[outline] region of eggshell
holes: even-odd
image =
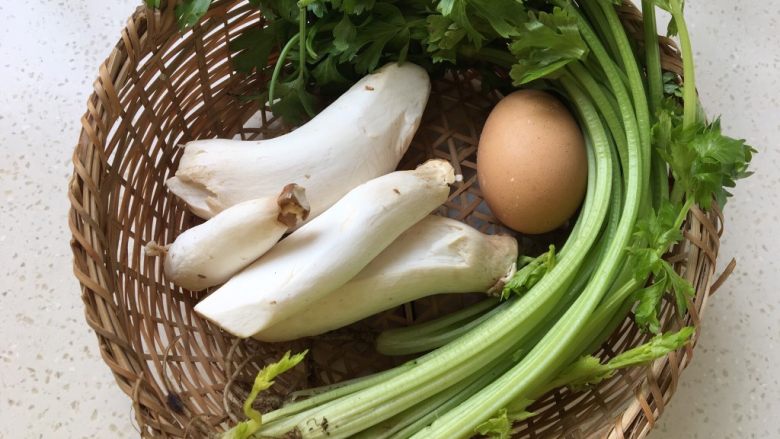
[[[501,222],[512,229],[528,234],[539,234],[549,232],[562,226],[577,210],[584,198],[587,182],[587,158],[583,134],[575,119],[564,105],[553,95],[538,90],[525,90],[515,92],[502,99],[491,113],[483,129],[478,149],[477,166],[479,184],[484,197],[492,211]]]

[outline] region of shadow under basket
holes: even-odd
[[[273,137],[285,132],[282,124],[256,102],[240,98],[259,89],[267,74],[244,75],[232,71],[228,44],[249,27],[261,25],[262,16],[246,1],[217,0],[197,27],[182,34],[177,29],[171,4],[159,12],[142,7],[133,14],[109,58],[101,65],[73,158],[75,171],[69,190],[74,272],[80,282],[87,322],[97,333],[101,353],[123,391],[131,397],[134,419],[142,437],[166,438],[207,437],[243,419],[241,405],[259,368],[278,359],[285,351],[311,350],[304,364],[281,376],[262,401],[263,411],[277,407],[291,391],[342,381],[386,369],[403,361],[375,354],[373,342],[378,331],[431,319],[479,300],[475,295],[437,296],[390,310],[343,329],[322,336],[279,344],[235,339],[193,313],[193,307],[206,293],[179,289],[164,278],[161,261],[143,254],[146,242],[172,242],[178,234],[199,222],[182,202],[167,191],[163,183],[174,174],[183,150],[178,146],[192,139],[221,137],[249,139]],[[514,426],[514,438],[645,438],[675,392],[681,372],[691,360],[693,344],[646,367],[626,370],[584,393],[559,389],[539,399],[530,410],[538,415]],[[408,169],[430,158],[447,158],[464,178],[438,213],[461,220],[487,233],[505,232],[486,208],[476,181],[476,152],[481,126],[500,96],[481,92],[479,78],[473,72],[455,72],[436,82],[422,124],[401,166]],[[666,298],[662,310],[663,327],[669,330],[698,324],[709,294],[720,285],[713,277],[722,229],[722,215],[693,210],[684,227],[685,239],[668,257],[697,290],[686,317],[677,317],[671,298]],[[597,353],[607,359],[648,340],[629,316]],[[628,3],[619,9],[625,26],[641,46],[641,14]],[[662,38],[662,54],[665,70],[679,73],[682,67],[674,43]]]

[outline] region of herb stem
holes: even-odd
[[[491,299],[474,306],[465,309],[464,311],[476,311],[482,308],[482,303],[491,304],[492,309],[480,315],[472,315],[467,318],[462,318],[458,322],[435,331],[429,331],[424,333],[416,334],[406,332],[402,333],[382,333],[377,339],[376,345],[377,351],[385,355],[397,356],[414,354],[431,350],[447,344],[465,334],[500,312],[504,311],[507,306],[503,305],[496,306],[496,302]],[[444,320],[451,320],[452,316],[445,316]]]
[[[282,49],[275,65],[269,85],[269,91],[268,95],[269,104],[273,105],[275,100],[275,91],[281,71],[290,52],[300,38],[300,34],[296,34],[288,41]]]
[[[684,84],[683,89],[683,104],[684,108],[683,117],[683,127],[686,129],[696,125],[698,114],[698,101],[692,43],[687,25],[684,16],[683,8],[680,0],[672,0],[672,15],[677,25],[682,55],[683,63]]]
[[[645,56],[645,68],[647,77],[649,101],[651,120],[655,122],[662,105],[664,91],[663,86],[663,78],[657,29],[656,13],[654,0],[642,0]],[[666,162],[662,159],[654,147],[651,156],[652,168],[651,177],[654,187],[653,194],[653,204],[656,210],[669,195],[668,169]]]
[[[305,80],[306,62],[306,35],[307,31],[306,12],[306,6],[302,3],[299,8],[299,76]]]
[[[477,49],[471,46],[464,46],[459,49],[458,53],[464,57],[470,59],[491,63],[500,67],[509,68],[517,62],[517,58],[507,51],[488,47],[484,47]]]
[[[654,0],[642,0],[642,5],[644,36],[644,42],[649,102],[651,113],[655,116],[661,107],[663,97],[663,84],[659,45],[657,32],[657,25]]]

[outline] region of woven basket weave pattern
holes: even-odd
[[[233,73],[228,44],[249,27],[263,25],[259,13],[245,1],[216,0],[207,15],[193,30],[179,34],[170,1],[160,12],[139,8],[128,22],[116,47],[101,68],[82,123],[83,129],[73,157],[74,173],[69,190],[74,271],[81,284],[87,322],[96,332],[103,358],[115,375],[118,385],[132,398],[134,416],[143,437],[205,437],[240,419],[241,404],[257,370],[286,351],[312,350],[304,366],[279,378],[272,394],[261,402],[266,410],[279,405],[287,392],[383,370],[403,360],[385,358],[373,352],[373,334],[383,329],[428,320],[478,299],[470,296],[436,297],[415,302],[321,337],[277,345],[235,340],[194,314],[192,308],[204,294],[180,290],[164,279],[160,260],[143,255],[146,242],[172,242],[178,234],[199,222],[181,202],[165,190],[164,181],[173,175],[182,152],[179,145],[193,139],[238,136],[245,139],[274,137],[287,131],[284,125],[256,102],[240,98],[255,93],[267,79],[268,71],[249,75]],[[540,399],[531,409],[539,415],[515,427],[516,438],[587,437],[641,438],[647,434],[675,391],[681,371],[691,359],[691,346],[647,367],[624,371],[586,393],[557,390]],[[480,126],[499,96],[481,93],[477,77],[469,72],[457,72],[435,83],[424,121],[401,167],[409,168],[431,157],[449,159],[464,178],[438,213],[466,222],[488,233],[504,232],[487,210],[475,181],[476,153]],[[671,299],[663,304],[663,323],[668,330],[690,323],[697,326],[709,294],[719,285],[712,280],[722,227],[721,214],[693,211],[685,226],[685,241],[668,256],[698,291],[685,320],[676,316]],[[648,339],[628,318],[603,347],[599,354],[611,357]],[[629,33],[641,38],[641,14],[628,3],[619,10]],[[676,72],[682,68],[673,42],[663,39],[662,52],[665,69]]]

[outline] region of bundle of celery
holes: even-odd
[[[662,257],[682,238],[681,227],[694,204],[705,210],[724,204],[736,180],[746,176],[753,149],[743,142],[722,135],[719,122],[708,122],[697,100],[691,42],[683,15],[683,0],[643,0],[646,51],[638,52],[622,25],[613,3],[603,0],[554,0],[544,1],[494,0],[301,0],[252,0],[270,21],[266,27],[249,31],[232,45],[238,70],[264,69],[275,45],[281,54],[268,89],[263,95],[275,112],[294,122],[315,112],[317,96],[342,89],[383,62],[411,60],[425,67],[434,75],[451,68],[480,70],[485,86],[505,91],[531,83],[562,95],[576,112],[589,144],[589,183],[585,204],[564,247],[536,258],[522,260],[517,274],[505,288],[502,302],[489,301],[424,325],[387,332],[378,339],[378,350],[388,354],[427,353],[399,367],[322,391],[262,416],[250,406],[259,391],[270,386],[274,375],[294,366],[303,356],[288,357],[261,372],[244,410],[250,420],[236,426],[225,437],[272,437],[459,438],[479,433],[506,438],[512,422],[534,415],[525,409],[547,391],[562,386],[582,387],[610,377],[617,369],[648,362],[684,345],[692,335],[691,327],[663,335],[658,313],[664,293],[674,295],[679,313],[684,314],[694,290]],[[633,308],[638,326],[658,336],[650,342],[602,364],[590,355]],[[678,34],[685,68],[681,86],[661,68],[656,32],[655,7],[671,12],[670,34]],[[210,2],[191,0],[181,3],[178,10],[183,25],[195,22]],[[670,191],[669,171],[675,180]]]

